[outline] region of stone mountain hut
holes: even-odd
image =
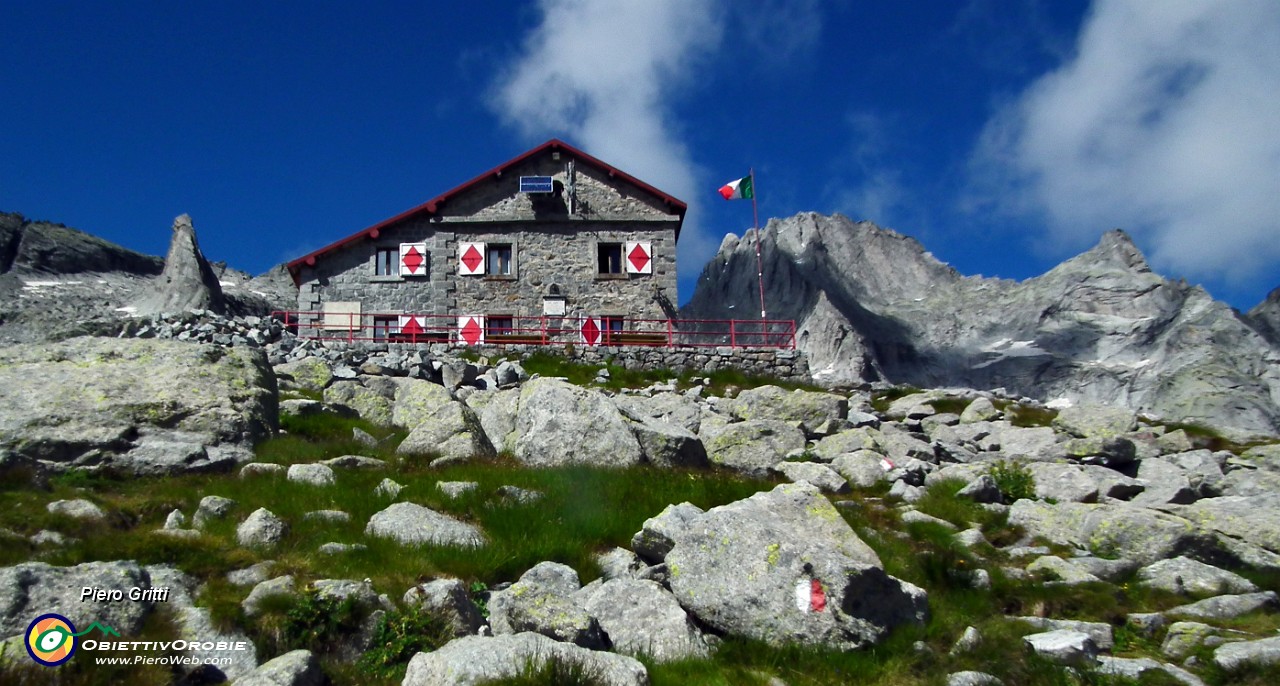
[[[357,232],[287,264],[298,289],[298,311],[290,314],[304,334],[363,340],[453,341],[469,344],[519,342],[645,343],[648,337],[663,339],[677,299],[676,246],[687,207],[684,202],[559,140],[553,139],[409,210]]]

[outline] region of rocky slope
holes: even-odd
[[[1199,288],[1154,274],[1136,245],[1120,230],[1106,233],[1096,247],[1037,277],[1020,282],[962,275],[933,257],[915,240],[867,222],[809,213],[769,222],[761,237],[769,317],[797,320],[799,347],[807,353],[816,379],[834,385],[880,380],[926,387],[954,386],[1008,391],[1049,401],[1115,404],[1176,420],[1204,423],[1233,430],[1236,435],[1274,434],[1280,425],[1280,352],[1234,312]],[[686,318],[725,318],[757,311],[755,235],[729,236],[702,275],[692,299],[680,312]],[[1254,321],[1266,321],[1266,312],[1259,312]]]
[[[186,230],[174,232],[168,260],[173,265],[166,274],[166,259],[139,254],[81,231],[50,222],[31,221],[18,214],[0,213],[0,344],[40,342],[111,329],[140,306],[144,311],[157,312],[201,304],[232,314],[265,315],[274,309],[293,307],[297,292],[282,266],[256,278],[227,267],[225,263],[208,263],[199,251],[189,217],[185,222]],[[220,296],[208,295],[215,287],[221,291]]]
[[[1246,316],[1247,321],[1265,338],[1273,344],[1280,346],[1280,288],[1276,288],[1268,294],[1264,301],[1250,310]]]

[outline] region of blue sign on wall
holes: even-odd
[[[519,190],[523,193],[552,193],[554,189],[552,176],[521,176],[519,182]]]

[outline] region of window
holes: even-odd
[[[399,261],[399,247],[393,247],[377,248],[375,255],[375,276],[398,276],[400,272]]]
[[[377,341],[384,341],[398,334],[400,329],[399,324],[399,317],[394,315],[375,315],[373,318],[373,339]]]
[[[597,244],[597,262],[599,274],[623,274],[623,245],[620,243],[606,243],[602,242]]]
[[[620,335],[625,331],[625,318],[621,316],[606,315],[601,317],[601,323],[606,344],[620,344]]]
[[[513,275],[513,252],[511,244],[491,244],[488,246],[487,269],[489,275],[500,276],[509,276]]]
[[[510,316],[493,316],[491,315],[486,318],[486,336],[514,334],[514,318]]]

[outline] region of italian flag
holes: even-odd
[[[754,197],[753,180],[751,174],[747,176],[730,182],[719,189],[719,193],[727,200],[740,199],[751,199]]]

